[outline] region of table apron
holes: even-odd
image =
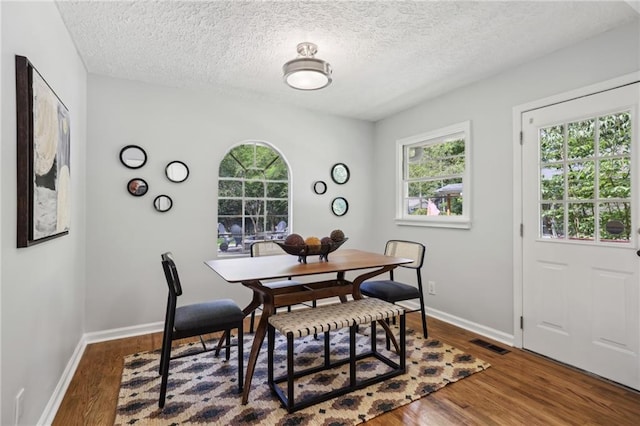
[[[353,294],[353,286],[351,282],[346,280],[329,280],[325,281],[312,282],[283,287],[270,288],[257,281],[242,282],[245,286],[260,294],[263,297],[265,304],[272,304],[274,308],[333,297],[339,297]]]

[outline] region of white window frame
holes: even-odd
[[[416,226],[471,229],[471,201],[472,195],[471,168],[472,161],[471,150],[471,121],[466,121],[435,130],[405,138],[396,141],[396,211],[395,224],[405,226]],[[464,134],[465,156],[465,166],[462,178],[464,195],[462,200],[463,204],[463,214],[455,216],[440,215],[436,216],[409,215],[404,207],[404,202],[408,189],[408,181],[405,177],[405,168],[406,162],[404,155],[408,147],[415,145],[436,144],[444,142],[452,136],[460,133]]]

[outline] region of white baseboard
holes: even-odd
[[[153,323],[145,324],[135,326],[125,327],[95,332],[85,333],[83,337],[87,344],[95,343],[112,340],[148,334],[162,331],[164,326],[164,322],[157,322]]]
[[[63,399],[73,376],[81,359],[86,347],[86,342],[83,335],[80,340],[75,349],[62,374],[60,379],[40,418],[37,423],[37,425],[51,425]]]
[[[426,308],[427,315],[456,326],[494,340],[510,346],[514,346],[514,336],[510,334],[467,320],[432,308]]]
[[[163,322],[152,323],[136,326],[119,328],[97,332],[86,333],[82,336],[65,368],[57,385],[38,422],[37,425],[47,426],[52,424],[62,401],[80,361],[88,344],[153,333],[163,330]]]

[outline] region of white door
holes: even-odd
[[[638,106],[640,83],[630,85],[531,111],[522,114],[523,144],[523,347],[636,389],[640,389],[639,343],[640,339],[640,256],[636,253],[638,247],[640,189],[639,176]]]

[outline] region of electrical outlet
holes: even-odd
[[[431,295],[436,295],[436,286],[435,281],[428,281],[428,293]]]
[[[15,401],[15,421],[14,423],[16,426],[19,425],[23,414],[24,408],[23,406],[24,402],[24,388],[23,388],[19,390],[20,391],[16,394]]]

